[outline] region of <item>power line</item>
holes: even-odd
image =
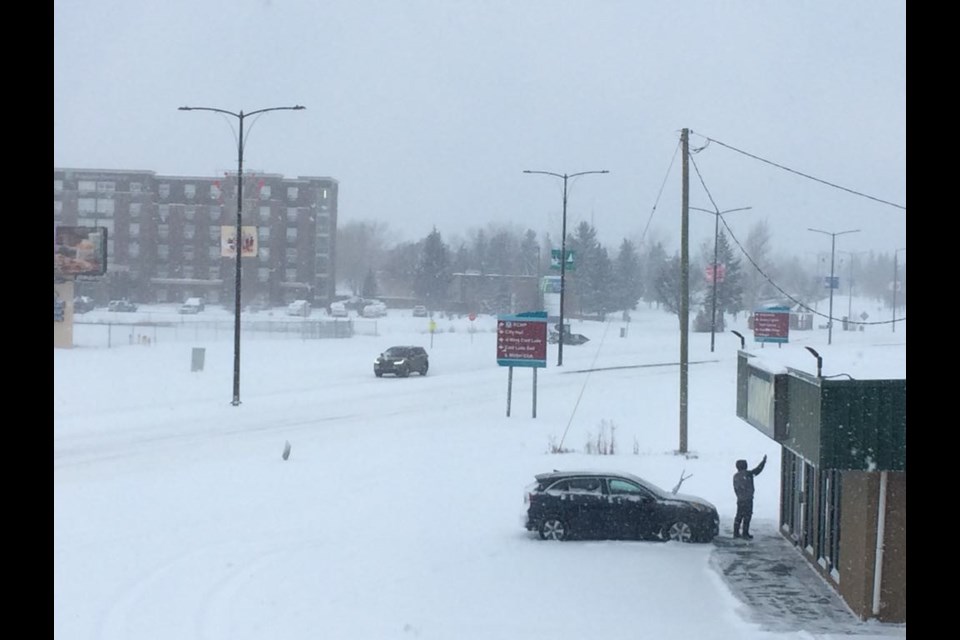
[[[709,142],[713,142],[729,149],[770,165],[789,172],[837,189],[875,201],[884,204],[904,210],[906,210],[906,206],[875,197],[810,175],[793,169],[750,153],[709,137],[702,134],[696,134],[704,138]],[[706,147],[702,147],[698,150],[701,150]]]
[[[662,183],[655,202],[650,213],[650,215],[641,235],[640,240],[641,245],[642,245],[661,197],[667,181],[681,146],[679,140]]]

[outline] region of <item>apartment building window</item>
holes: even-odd
[[[194,247],[191,245],[184,245],[183,248],[183,260],[188,262],[192,262],[195,260],[195,256]]]
[[[287,248],[285,252],[285,257],[287,264],[295,264],[297,260],[297,248]]]
[[[164,278],[169,277],[169,270],[168,266],[164,264],[165,265],[157,265],[155,269],[155,273],[157,277]]]
[[[258,234],[259,244],[263,244],[267,243],[270,239],[270,227],[265,226],[263,227],[258,227]]]
[[[129,230],[129,236],[132,238],[139,238],[140,234],[140,223],[130,223],[128,228]]]
[[[220,258],[220,248],[219,243],[217,245],[211,246],[210,245],[208,255],[211,260],[216,260]]]
[[[114,200],[110,199],[98,198],[96,204],[96,211],[97,215],[110,216],[114,215],[114,207],[115,205]]]
[[[130,203],[129,207],[129,211],[130,217],[134,218],[138,218],[140,216],[142,209],[142,203]]]
[[[78,191],[87,193],[96,191],[96,182],[91,180],[78,180]]]
[[[287,207],[287,222],[296,222],[299,209],[296,207]]]
[[[297,282],[297,273],[295,268],[285,268],[285,274],[286,282]]]
[[[298,193],[299,189],[295,186],[291,186],[287,188],[287,196],[288,200],[294,201],[298,199]]]
[[[266,222],[270,222],[271,208],[268,206],[261,206],[259,212],[261,221]]]
[[[157,256],[159,260],[165,261],[169,260],[169,245],[165,244],[157,244]]]
[[[196,228],[196,224],[189,223],[184,225],[184,238],[188,240],[192,240],[195,238]]]
[[[259,267],[257,271],[258,273],[258,281],[264,283],[269,282],[270,271],[270,267]]]
[[[260,189],[260,199],[265,200],[270,199],[271,195],[271,189],[270,185],[263,185]]]
[[[194,199],[196,195],[196,184],[184,184],[184,194],[185,198],[190,199]]]
[[[164,223],[160,223],[157,227],[158,238],[164,240],[169,239],[169,225]]]
[[[54,179],[54,192],[57,193],[62,193],[64,189],[64,187],[63,180],[58,179]]]
[[[129,189],[130,193],[134,194],[138,194],[142,192],[142,183],[138,182],[130,182]]]
[[[320,190],[320,199],[325,202],[328,198],[328,189],[324,188]]]
[[[190,221],[194,220],[196,215],[196,207],[191,205],[184,208],[184,218]]]
[[[58,217],[62,216],[63,208],[63,202],[60,200],[54,200],[54,217]]]
[[[270,258],[270,248],[262,245],[260,245],[258,249],[258,254],[261,262],[268,262]]]
[[[288,242],[295,242],[297,238],[297,227],[288,227],[286,230],[286,238]]]
[[[212,184],[210,187],[210,200],[217,200],[221,198],[222,192],[221,188],[219,184]]]
[[[78,211],[80,215],[89,214],[93,214],[96,209],[96,198],[78,198]]]
[[[170,194],[170,185],[166,183],[162,183],[158,185],[158,193],[159,197],[164,198],[168,198]]]
[[[135,258],[139,257],[140,253],[140,246],[139,242],[133,241],[128,243],[128,254],[131,258]]]
[[[209,213],[210,220],[215,221],[220,220],[222,212],[222,207],[219,205],[210,206]]]
[[[112,181],[102,181],[97,183],[96,187],[98,192],[115,192],[116,188],[116,183]]]
[[[158,206],[158,213],[159,217],[162,222],[166,222],[170,214],[170,205],[162,204]]]
[[[181,274],[183,278],[192,279],[194,276],[194,270],[192,265],[184,265],[182,268],[182,272]]]
[[[210,240],[219,244],[221,233],[219,226],[211,226],[208,228],[209,238]]]

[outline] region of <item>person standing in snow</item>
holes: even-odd
[[[733,537],[737,538],[752,539],[749,529],[753,511],[754,485],[754,477],[760,474],[764,468],[767,458],[765,454],[760,463],[753,470],[748,470],[748,464],[746,460],[736,460],[736,472],[733,477],[733,486],[737,501],[737,508],[734,520]]]

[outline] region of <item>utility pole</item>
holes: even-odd
[[[681,253],[681,285],[679,310],[681,331],[680,340],[680,437],[679,450],[680,454],[686,454],[688,449],[687,436],[688,401],[688,342],[689,320],[689,166],[689,130],[685,127],[681,132],[682,156]]]

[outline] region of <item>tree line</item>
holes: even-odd
[[[369,298],[385,295],[411,297],[433,309],[443,310],[449,299],[454,273],[539,276],[560,274],[550,268],[551,255],[561,244],[558,240],[515,225],[493,224],[470,230],[465,236],[445,240],[437,227],[418,241],[393,242],[390,228],[384,223],[362,221],[343,224],[337,230],[336,265],[338,291]],[[815,259],[773,255],[770,227],[763,220],[752,227],[741,245],[721,228],[715,239],[706,240],[691,255],[689,269],[690,309],[695,315],[694,330],[709,330],[715,307],[718,328],[723,329],[723,316],[748,312],[767,304],[803,305],[812,308],[829,294],[830,254],[817,254]],[[680,305],[681,260],[678,251],[670,253],[659,239],[640,242],[625,238],[612,249],[599,241],[596,227],[583,220],[568,235],[565,248],[574,255],[575,268],[566,272],[565,285],[579,316],[602,318],[611,312],[628,311],[643,303],[678,313]],[[888,307],[894,302],[892,283],[897,281],[896,305],[906,304],[906,265],[898,265],[894,275],[895,254],[872,251],[834,255],[834,274],[841,284],[833,293],[872,299]]]

